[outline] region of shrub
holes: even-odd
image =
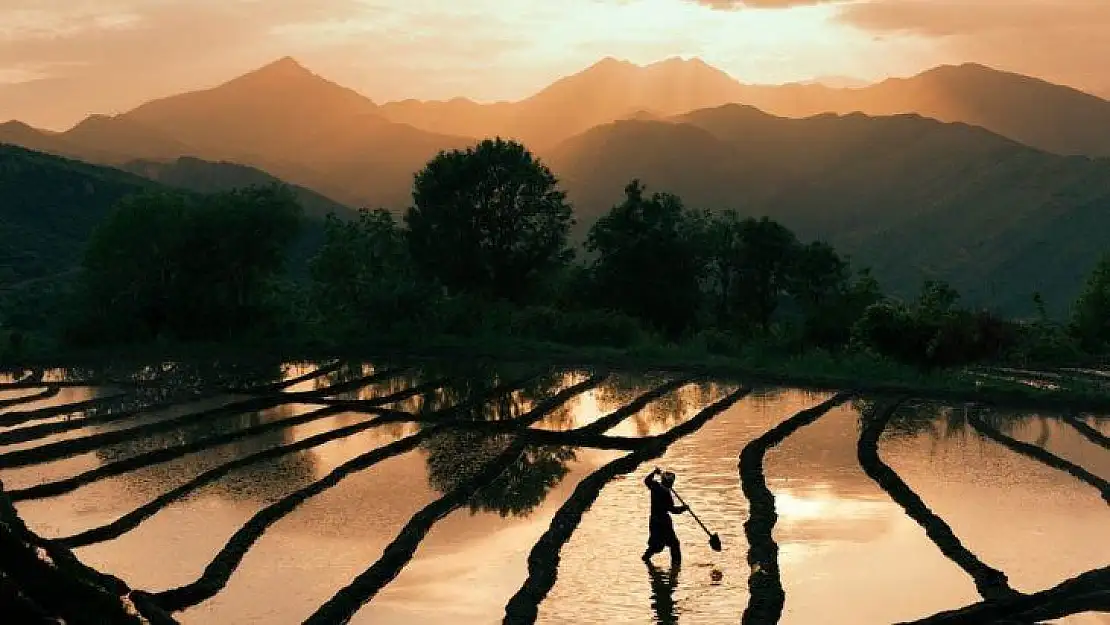
[[[547,307],[532,306],[514,311],[510,318],[509,333],[515,337],[550,341],[579,346],[597,346],[627,348],[645,341],[649,335],[638,320],[630,316],[616,312],[603,310],[583,311],[568,311]]]

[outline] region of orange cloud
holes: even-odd
[[[784,9],[801,6],[812,6],[820,4],[828,4],[847,1],[845,0],[692,0],[698,4],[717,10],[736,10],[745,8],[762,9]]]
[[[865,0],[843,6],[838,17],[844,22],[876,34],[913,36],[933,39],[939,54],[952,61],[971,60],[1110,95],[1110,87],[1105,68],[1110,55],[1110,2],[1091,0],[1009,0],[1005,2],[986,2],[979,0]]]

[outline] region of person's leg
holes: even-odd
[[[668,545],[670,553],[672,567],[677,567],[681,564],[682,556],[680,543],[676,535],[672,533],[668,541]]]
[[[660,539],[657,532],[653,529],[649,531],[649,536],[647,548],[641,558],[646,562],[652,557],[665,549],[667,545],[666,541]]]

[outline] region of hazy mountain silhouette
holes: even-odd
[[[644,66],[612,58],[606,58],[578,73],[560,79],[529,98],[513,103],[478,104],[471,101],[386,103],[381,112],[392,119],[437,132],[469,136],[499,135],[516,138],[537,149],[542,149],[597,125],[624,118],[644,109],[663,115],[670,115],[736,101],[742,86],[727,74],[697,59],[685,60],[675,58]]]
[[[349,123],[354,120],[370,123],[381,123],[377,105],[360,94],[319,77],[291,58],[287,57],[210,89],[182,94],[149,102],[120,117],[180,137],[188,137],[188,141],[206,155],[232,159],[260,156],[268,157],[314,146],[319,138],[350,132]]]
[[[476,136],[499,134],[516,137],[540,149],[597,125],[627,117],[633,110],[650,109],[668,116],[729,103],[744,103],[784,117],[807,117],[827,112],[884,115],[914,113],[944,121],[973,124],[1039,149],[1066,155],[1110,156],[1110,134],[1097,130],[1110,128],[1110,102],[1078,90],[975,64],[938,67],[909,78],[892,78],[873,85],[836,87],[825,84],[853,85],[844,79],[824,79],[781,85],[744,84],[698,59],[673,59],[645,66],[608,58],[579,73],[563,78],[535,95],[519,102],[485,105],[467,101],[386,103],[380,110],[392,119],[436,132]]]
[[[1110,156],[1110,133],[1098,131],[1110,127],[1110,102],[1078,90],[1018,74],[969,63],[957,66],[940,66],[909,78],[891,78],[871,86],[855,89],[834,89],[820,85],[748,86],[740,101],[778,115],[801,117],[827,112],[847,113],[862,112],[872,116],[914,113],[948,122],[961,122],[979,126],[1033,147],[1065,155]]]
[[[64,133],[59,133],[38,129],[18,121],[11,121],[0,125],[0,144],[5,144],[17,146],[32,150],[81,160],[92,163],[111,163],[119,157],[97,148],[78,144],[68,139]]]
[[[120,169],[151,179],[167,186],[205,193],[221,192],[253,186],[261,186],[287,183],[263,171],[248,166],[227,162],[212,162],[190,157],[182,157],[171,161],[137,160],[122,165]],[[309,189],[295,185],[288,185],[296,195],[307,215],[321,218],[330,212],[346,217],[355,217],[355,210]]]
[[[318,76],[288,57],[211,89],[170,97],[148,103],[120,117],[171,135],[197,148],[195,156],[209,160],[229,160],[257,167],[292,183],[308,186],[348,204],[396,205],[407,202],[413,173],[442,148],[468,145],[473,139],[438,135],[389,121],[380,114],[378,105],[357,93]]]
[[[473,138],[437,135],[385,119],[374,102],[351,90],[317,76],[288,57],[213,88],[154,100],[120,116],[92,116],[68,131],[54,134],[16,122],[0,125],[0,141],[99,164],[120,165],[138,159],[169,160],[185,155],[211,161],[231,161],[259,168],[290,183],[312,188],[348,205],[403,206],[409,202],[412,174],[441,149],[469,145]]]
[[[34,150],[100,164],[116,165],[138,158],[173,158],[195,152],[195,148],[169,135],[135,122],[116,116],[92,115],[65,132],[58,133],[34,128],[17,120],[0,125],[0,142],[23,147]]]
[[[127,159],[140,158],[172,158],[194,152],[195,148],[164,133],[127,118],[92,115],[61,135],[64,140],[83,154],[103,153],[105,157],[115,162],[122,162]]]
[[[776,218],[806,238],[824,238],[873,268],[880,279],[894,291],[911,296],[925,276],[949,280],[973,302],[992,304],[1014,314],[1032,311],[1031,293],[1038,289],[1057,313],[1073,298],[1105,246],[1100,234],[1110,227],[1110,161],[1048,154],[966,124],[946,124],[914,115],[874,118],[859,114],[840,116],[829,114],[803,119],[774,117],[747,106],[727,105],[661,121],[623,121],[601,126],[568,140],[548,154],[548,160],[565,181],[583,229],[620,199],[624,181],[637,177],[656,190],[675,192],[695,208],[734,208],[743,214]]]

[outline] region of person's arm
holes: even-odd
[[[672,500],[672,505],[669,511],[672,514],[681,514],[687,511],[688,507],[684,505],[675,506]]]
[[[654,480],[653,479],[656,475],[660,473],[659,467],[657,467],[643,479],[643,483],[650,488]]]

